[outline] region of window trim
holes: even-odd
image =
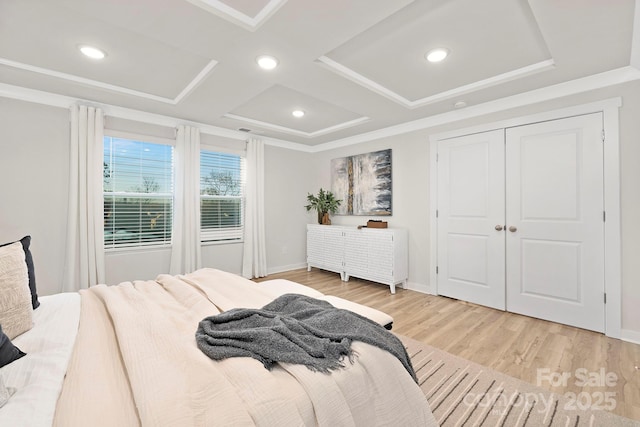
[[[234,150],[227,148],[201,144],[199,153],[200,159],[200,165],[202,169],[202,152],[205,151],[224,155],[237,156],[241,161],[241,167],[240,167],[242,186],[240,196],[219,196],[199,194],[200,207],[203,199],[216,200],[226,199],[235,200],[240,200],[240,206],[241,226],[237,227],[229,228],[223,231],[205,231],[200,224],[200,242],[201,246],[206,245],[235,244],[244,242],[244,237],[246,202],[246,151]],[[240,233],[240,237],[231,239],[209,239],[205,240],[205,235],[217,233],[223,235],[228,232],[231,233],[235,231]],[[202,217],[202,210],[199,215]]]
[[[121,131],[110,129],[105,128],[103,135],[104,137],[108,137],[131,140],[141,142],[156,143],[154,144],[169,145],[175,148],[176,144],[176,140],[157,136],[141,134],[131,132]]]

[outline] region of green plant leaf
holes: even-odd
[[[307,205],[305,205],[306,210],[309,211],[313,209],[320,213],[335,213],[343,200],[336,199],[335,195],[330,191],[320,188],[316,196],[308,192],[307,199]]]

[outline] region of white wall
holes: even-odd
[[[307,171],[311,160],[310,154],[269,146],[265,146],[265,203],[267,264],[269,273],[304,267],[306,260],[306,225],[309,221],[309,216],[303,207],[311,174]],[[107,284],[115,284],[129,280],[154,278],[159,274],[168,272],[170,263],[170,249],[137,249],[112,252],[107,253],[105,262],[107,275],[106,280]],[[238,274],[242,272],[243,243],[226,243],[224,244],[207,244],[202,246],[202,265],[227,271]],[[203,137],[203,142],[214,145],[216,139],[208,135]],[[145,129],[155,135],[166,135],[155,130]],[[139,132],[139,128],[128,126],[126,130]],[[226,140],[227,148],[231,144]]]
[[[133,249],[121,249],[108,251],[105,255],[106,284],[116,284],[124,281],[139,280],[145,280],[154,278],[159,274],[168,273],[170,265],[170,248],[137,248]],[[223,244],[206,244],[201,247],[202,266],[215,268],[239,274],[242,270],[242,243],[225,243]],[[138,135],[148,135],[168,139],[175,139],[175,129],[166,127],[148,124],[116,118],[106,117],[105,122],[106,133],[112,130]],[[245,141],[231,140],[206,134],[201,134],[201,144],[205,147],[210,148],[215,147],[223,150],[240,154],[246,150]]]
[[[316,177],[311,186],[311,190],[330,187],[330,159],[388,148],[393,149],[393,215],[386,219],[391,227],[406,228],[409,232],[409,278],[410,288],[430,289],[429,276],[430,266],[429,241],[429,136],[437,133],[548,111],[619,96],[623,97],[623,105],[620,111],[620,121],[622,240],[622,327],[628,338],[640,341],[640,264],[640,190],[640,130],[637,125],[640,115],[640,82],[633,82],[570,97],[479,117],[411,133],[314,154],[314,173]],[[366,224],[367,217],[332,216],[332,224],[347,225]]]
[[[67,221],[69,148],[69,114],[67,109],[46,106],[0,97],[0,243],[17,240],[29,233],[32,237],[32,249],[39,293],[43,295],[61,292]],[[265,150],[266,163],[265,174],[268,268],[270,272],[280,271],[303,266],[306,258],[306,242],[305,225],[310,219],[303,207],[310,176],[308,168],[312,157],[306,153],[267,146]],[[108,251],[105,257],[106,283],[115,284],[125,281],[153,278],[169,270],[170,248]],[[240,274],[242,268],[242,243],[210,244],[202,246],[202,265]],[[174,129],[106,117],[106,126],[111,129],[166,138],[174,138]],[[244,142],[219,139],[210,135],[202,135],[203,144],[220,145],[228,149],[244,150]]]
[[[66,236],[66,224],[68,199],[69,135],[69,115],[68,110],[0,98],[0,243],[17,240],[28,234],[32,236],[31,250],[33,254],[37,286],[40,296],[61,292]]]
[[[310,154],[271,146],[267,146],[265,150],[265,211],[268,273],[273,273],[302,267],[306,265],[306,224],[312,221],[313,214],[307,213],[305,208],[307,192],[313,191],[311,183],[315,178],[315,173],[311,168],[313,158]]]
[[[393,216],[387,218],[391,227],[405,227],[409,230],[410,284],[415,287],[429,287],[429,231],[428,222],[429,200],[429,161],[428,136],[436,133],[570,106],[617,96],[623,97],[620,120],[622,236],[622,327],[640,341],[640,264],[637,260],[640,254],[640,130],[637,125],[640,114],[640,82],[633,82],[575,96],[467,120],[421,131],[333,150],[311,154],[270,146],[266,146],[266,179],[267,262],[269,273],[303,266],[306,258],[306,224],[315,221],[314,215],[303,210],[307,192],[315,193],[321,187],[330,188],[329,163],[332,158],[389,148],[393,149]],[[7,242],[31,233],[39,290],[43,295],[58,292],[61,286],[66,226],[68,147],[68,110],[0,98],[0,242]],[[166,250],[144,250],[109,253],[106,260],[108,284],[126,280],[151,278],[168,270],[170,253]],[[204,246],[202,250],[204,265],[239,273],[241,269],[242,249],[240,244]],[[333,224],[363,225],[369,217],[333,216]],[[139,130],[152,133],[157,131],[143,126]],[[162,129],[158,135],[165,137],[169,129]]]
[[[410,287],[425,287],[429,280],[428,262],[429,258],[429,202],[428,198],[429,184],[429,146],[423,135],[402,135],[371,142],[314,154],[314,163],[317,180],[310,190],[316,192],[320,187],[331,188],[330,165],[331,159],[390,148],[392,149],[392,217],[350,216],[331,215],[332,225],[366,225],[367,219],[380,219],[388,222],[389,228],[407,228],[409,238],[409,277]]]
[[[107,252],[105,255],[105,271],[106,275],[105,282],[110,285],[120,283],[125,281],[146,280],[154,278],[159,274],[168,272],[170,263],[170,248],[154,249],[146,249],[126,249]]]

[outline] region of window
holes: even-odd
[[[173,146],[106,136],[104,142],[103,185],[104,203],[104,243],[107,248],[170,244],[173,206]]]
[[[245,181],[244,166],[245,162],[243,158],[237,155],[202,150],[200,160],[201,228],[201,242],[224,241],[237,241],[243,239],[244,209],[244,185]]]

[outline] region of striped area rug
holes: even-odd
[[[437,420],[441,426],[503,426],[507,427],[570,426],[640,426],[640,422],[621,417],[603,410],[580,410],[577,403],[559,395],[450,354],[407,337],[398,336],[406,346],[418,378],[420,387],[424,393]]]

